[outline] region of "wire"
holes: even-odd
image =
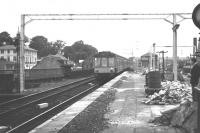
[[[125,16],[132,15],[174,15],[172,14],[181,15],[190,15],[193,13],[145,13],[147,14],[143,13],[112,13],[114,14],[106,13],[98,13],[100,14],[96,13],[98,14],[23,14],[26,16],[97,16],[108,15],[106,16],[115,15],[127,15]]]
[[[161,19],[165,19],[163,18],[34,18],[31,20],[150,20]]]

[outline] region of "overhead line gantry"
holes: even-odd
[[[73,14],[22,14],[21,16],[20,37],[20,49],[19,53],[20,59],[20,72],[19,76],[20,80],[20,85],[19,92],[22,92],[24,89],[24,41],[25,25],[35,20],[83,20],[164,20],[169,23],[172,24],[173,36],[173,67],[174,79],[176,82],[177,78],[177,30],[180,22],[187,19],[191,19],[191,14],[193,13],[104,13],[80,14],[76,13],[78,14],[71,13]],[[171,22],[169,19],[170,15],[171,17],[172,15],[173,19]],[[177,16],[182,20],[178,21],[177,20]],[[29,20],[25,21],[27,17]]]

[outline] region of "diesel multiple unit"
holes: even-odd
[[[114,53],[107,51],[102,51],[104,52],[100,52],[94,56],[94,73],[96,73],[98,77],[104,78],[105,77],[109,77],[122,72],[129,68],[130,64],[130,61],[127,59]]]

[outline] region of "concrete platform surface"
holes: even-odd
[[[114,102],[111,103],[109,109],[110,107],[111,112],[108,112],[105,116],[109,121],[109,128],[107,128],[100,133],[182,133],[184,132],[176,128],[164,126],[156,126],[148,121],[155,117],[159,116],[161,111],[167,109],[165,108],[169,108],[175,105],[146,105],[141,102],[145,99],[144,85],[145,81],[145,77],[138,74],[132,73],[124,73],[122,76],[121,80],[122,80],[121,84],[115,88],[117,91]]]
[[[144,89],[145,77],[140,75],[140,74],[128,72],[124,72],[124,73],[120,75],[95,91],[82,99],[65,110],[46,122],[32,130],[31,133],[66,133],[64,132],[71,133],[185,133],[179,129],[171,127],[165,126],[160,126],[149,123],[149,120],[157,116],[161,115],[161,111],[176,105],[146,105],[141,102],[145,99],[145,91]],[[105,99],[101,99],[99,103],[95,100],[103,94],[105,95],[109,88],[115,91],[113,100],[106,105],[105,109],[109,109],[109,111],[101,111],[103,106],[97,107],[102,103],[106,102],[106,96]],[[87,114],[87,109],[90,104],[94,104],[90,108],[92,111]],[[98,122],[103,119],[107,122]],[[102,124],[106,123],[106,126],[102,126]],[[97,115],[102,112],[104,114]],[[92,118],[88,118],[89,115]],[[96,121],[92,119],[97,119]],[[97,109],[95,110],[91,108]],[[102,118],[98,116],[104,117]]]

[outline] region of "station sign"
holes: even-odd
[[[194,9],[192,15],[192,19],[194,24],[200,29],[200,4],[198,4]]]

